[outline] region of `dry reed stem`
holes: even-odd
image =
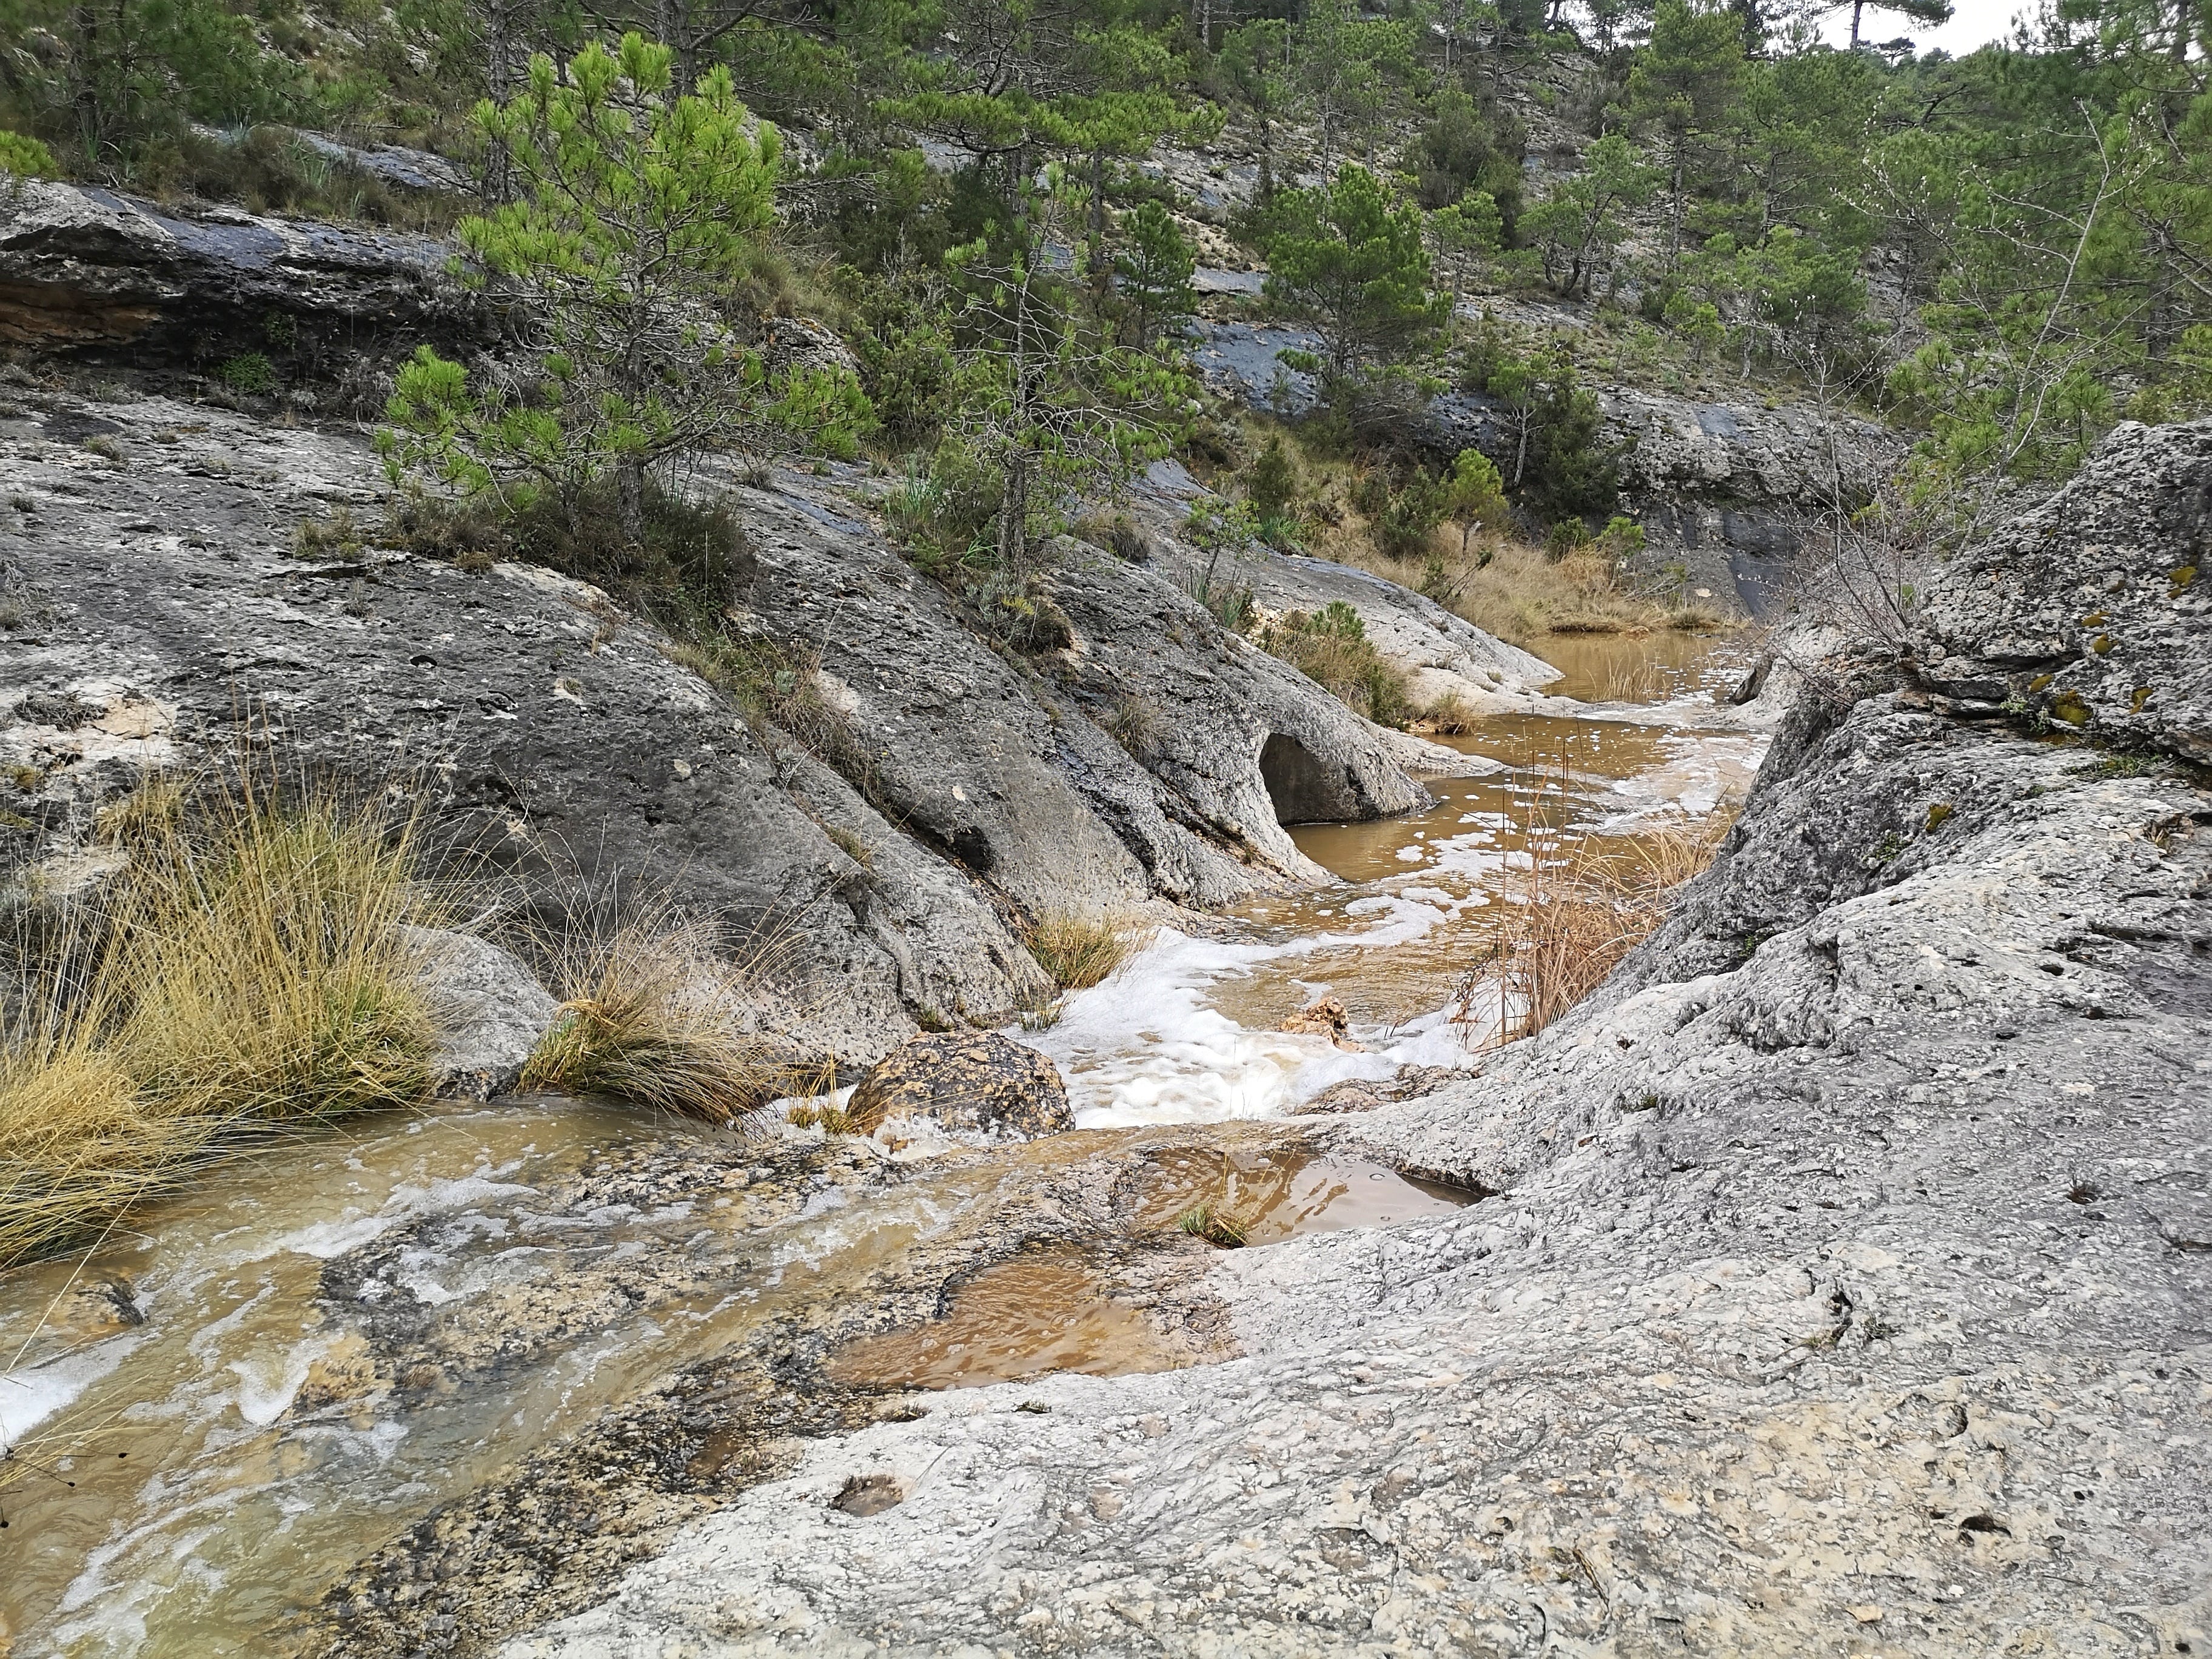
[[[1728,814],[1640,831],[1622,849],[1608,851],[1542,823],[1533,801],[1522,831],[1530,866],[1516,895],[1487,912],[1493,933],[1487,946],[1462,980],[1457,1020],[1473,1023],[1477,1002],[1494,994],[1498,1018],[1493,1041],[1500,1045],[1535,1035],[1595,991],[1628,954],[1663,921],[1677,890],[1709,865],[1732,819]],[[1538,793],[1549,785],[1564,799],[1571,790],[1571,764],[1563,758],[1557,771],[1544,775]]]

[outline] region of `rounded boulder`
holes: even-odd
[[[1058,1069],[1047,1055],[992,1031],[965,1030],[915,1035],[866,1074],[845,1109],[854,1129],[870,1134],[888,1120],[926,1119],[947,1133],[1018,1139],[1073,1130],[1073,1117]]]

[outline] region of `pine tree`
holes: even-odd
[[[519,198],[458,226],[471,280],[518,296],[539,332],[538,377],[522,396],[470,390],[465,371],[424,346],[401,372],[381,438],[390,467],[410,462],[468,491],[491,491],[513,507],[551,491],[574,519],[591,487],[611,472],[621,534],[633,548],[642,540],[646,474],[666,456],[735,439],[764,442],[774,430],[808,432],[817,443],[848,444],[866,410],[850,375],[794,371],[772,380],[719,310],[724,294],[746,269],[771,218],[781,141],[735,100],[726,69],[709,72],[693,95],[672,92],[670,52],[631,33],[613,54],[595,43],[575,56],[562,76],[544,54],[532,59],[525,88],[507,104],[481,103],[475,124],[511,167]]]
[[[1431,270],[1419,207],[1394,200],[1381,181],[1360,166],[1346,166],[1327,188],[1279,191],[1265,242],[1271,266],[1265,289],[1269,297],[1312,320],[1324,335],[1324,376],[1337,380],[1363,362],[1394,361],[1431,338],[1449,316],[1449,297],[1431,292]]]

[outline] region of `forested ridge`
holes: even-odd
[[[399,465],[513,514],[611,488],[627,540],[639,544],[656,467],[699,445],[912,458],[893,511],[931,559],[975,565],[1018,605],[1027,545],[1140,463],[1175,453],[1246,476],[1230,532],[1295,539],[1297,491],[1250,481],[1257,445],[1219,428],[1183,353],[1200,265],[1266,266],[1264,293],[1208,300],[1212,313],[1297,319],[1321,344],[1285,358],[1323,389],[1310,448],[1389,450],[1408,403],[1457,386],[1516,411],[1518,441],[1453,496],[1448,455],[1401,457],[1401,520],[1474,522],[1501,489],[1534,526],[1600,533],[1613,505],[1587,385],[1595,377],[1875,413],[1917,441],[1889,511],[1940,537],[1972,532],[2009,487],[2058,481],[2115,421],[2190,418],[2212,397],[2212,131],[2203,6],[2065,0],[2003,45],[1956,59],[1875,35],[1942,19],[1942,0],[1850,8],[1854,46],[1817,38],[1834,5],[1567,4],[1241,0],[676,0],[602,9],[532,0],[7,0],[0,13],[0,144],[13,171],[459,233],[471,279],[526,295],[544,326],[537,371],[494,386],[425,352],[399,376],[383,441]],[[433,149],[462,164],[470,193],[408,189],[362,163],[367,146]],[[818,319],[852,355],[778,368],[760,350],[769,317]],[[224,366],[233,385],[259,391],[275,362]]]

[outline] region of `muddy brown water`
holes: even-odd
[[[698,1357],[725,1352],[795,1311],[866,1291],[888,1268],[1000,1210],[1041,1164],[1135,1145],[1136,1124],[1278,1113],[1335,1073],[1387,1075],[1401,1060],[1465,1053],[1468,1033],[1438,1022],[1489,903],[1552,827],[1631,837],[1653,814],[1705,812],[1747,782],[1759,741],[1702,726],[1698,694],[1729,668],[1668,635],[1652,643],[1570,641],[1568,692],[1644,696],[1646,719],[1518,719],[1452,741],[1508,763],[1506,772],[1437,784],[1434,810],[1382,824],[1298,826],[1296,840],[1345,886],[1246,908],[1233,939],[1164,940],[1032,1040],[1061,1060],[1088,1133],[878,1180],[807,1180],[765,1200],[766,1175],[721,1137],[725,1188],[661,1201],[648,1191],[584,1211],[553,1200],[594,1161],[690,1133],[610,1103],[548,1099],[443,1108],[262,1147],[191,1194],[151,1207],[90,1253],[0,1276],[0,1654],[196,1656],[270,1652],[265,1632],[307,1606],[369,1550]],[[1080,1249],[1027,1249],[960,1279],[933,1318],[846,1343],[824,1366],[835,1382],[921,1389],[1018,1381],[1056,1370],[1109,1373],[1189,1363],[1189,1355]],[[1170,1235],[1194,1208],[1230,1218],[1249,1249],[1315,1230],[1417,1222],[1469,1198],[1337,1157],[1200,1139],[1141,1157],[1134,1227]],[[396,1378],[379,1370],[378,1321],[399,1303],[483,1329],[481,1365]],[[655,1266],[655,1294],[564,1322],[545,1304],[626,1262]],[[1346,1002],[1364,1053],[1273,1029],[1320,989]],[[500,1324],[522,1309],[551,1332],[517,1360],[500,1359]]]
[[[1715,698],[1741,680],[1745,651],[1726,635],[1557,635],[1540,647],[1567,668],[1556,690],[1597,700],[1583,710],[1496,718],[1441,743],[1502,763],[1478,778],[1430,780],[1436,805],[1425,812],[1367,823],[1293,825],[1297,847],[1345,884],[1240,906],[1232,935],[1163,933],[1140,962],[1066,1005],[1059,1025],[1026,1038],[1054,1056],[1085,1126],[1215,1121],[1281,1114],[1339,1080],[1390,1078],[1401,1065],[1462,1066],[1494,1038],[1499,1009],[1484,1018],[1454,1019],[1450,1005],[1468,969],[1494,942],[1498,907],[1515,902],[1533,860],[1564,860],[1583,842],[1597,854],[1632,860],[1651,836],[1708,825],[1747,794],[1767,741]],[[1325,994],[1345,1006],[1357,1049],[1279,1029],[1291,1014]]]

